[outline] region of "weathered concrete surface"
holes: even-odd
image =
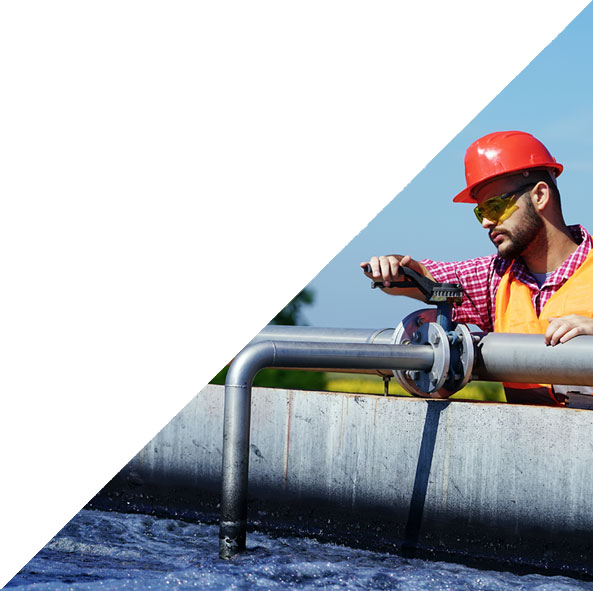
[[[584,410],[281,390],[255,388],[253,394],[249,487],[253,519],[259,523],[274,510],[286,518],[293,512],[306,520],[356,522],[356,538],[369,538],[365,531],[405,552],[420,548],[442,552],[465,553],[592,574],[589,557],[593,555],[593,412]],[[220,484],[224,388],[210,385],[135,457],[109,487],[125,489],[132,481],[135,490],[164,495],[169,503],[199,495],[218,495]],[[345,531],[347,526],[335,524],[324,531]]]

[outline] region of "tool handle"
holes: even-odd
[[[372,289],[385,287],[386,288],[398,287],[403,288],[419,288],[425,296],[429,296],[432,292],[433,287],[438,284],[410,268],[405,266],[400,266],[399,269],[401,274],[408,278],[407,280],[391,282],[386,285],[382,282],[373,282]],[[367,264],[364,268],[364,272],[370,272],[371,270],[370,264]]]
[[[400,266],[399,269],[401,273],[406,279],[402,281],[391,282],[386,285],[381,282],[375,282],[370,286],[373,288],[391,288],[395,287],[404,288],[416,288],[421,291],[427,303],[435,304],[438,306],[446,303],[448,304],[461,303],[463,296],[463,290],[459,284],[439,283],[432,280],[406,266]],[[370,265],[367,264],[364,269],[367,273],[371,271]]]

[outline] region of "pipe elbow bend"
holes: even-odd
[[[242,349],[232,362],[226,377],[225,387],[239,386],[243,387],[251,385],[255,376],[260,370],[274,365],[276,357],[276,347],[273,341],[261,341],[247,345],[244,349]]]

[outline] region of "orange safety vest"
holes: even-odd
[[[549,323],[548,319],[573,314],[593,317],[593,249],[573,275],[551,296],[538,317],[533,306],[530,288],[515,277],[511,264],[503,276],[496,295],[494,332],[544,334]],[[542,384],[503,383],[508,402],[553,405],[560,405],[561,401],[555,396],[551,385]]]

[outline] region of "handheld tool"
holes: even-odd
[[[407,316],[394,331],[394,344],[429,344],[434,348],[435,362],[431,371],[411,371],[393,370],[397,380],[404,389],[416,395],[446,398],[467,384],[470,378],[474,359],[474,348],[469,330],[466,326],[455,323],[452,318],[453,305],[461,303],[463,298],[463,288],[458,284],[436,282],[405,266],[399,266],[400,273],[404,276],[403,280],[390,282],[386,285],[382,282],[373,282],[371,288],[416,288],[420,290],[428,304],[434,304],[437,308],[419,310]],[[372,270],[368,264],[363,268],[367,273]]]

